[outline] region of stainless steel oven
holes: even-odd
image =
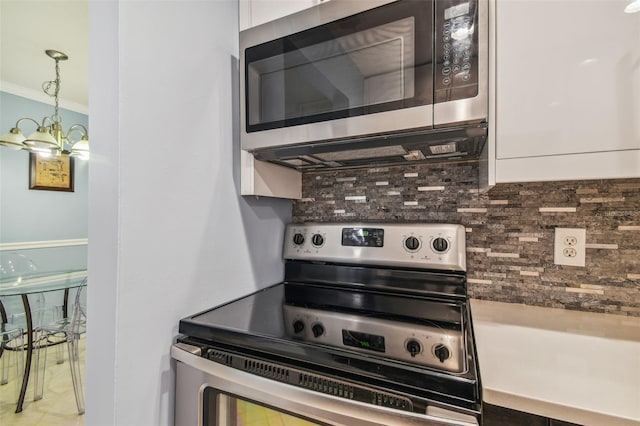
[[[176,389],[175,424],[179,426],[359,425],[480,425],[482,411],[480,383],[469,307],[466,290],[465,229],[461,225],[321,224],[288,225],[285,237],[285,281],[234,301],[180,320],[180,336],[170,352],[176,363]]]
[[[383,157],[410,160],[451,155],[478,154],[486,135],[488,103],[488,2],[483,0],[333,0],[284,18],[243,31],[240,35],[241,79],[241,146],[258,158],[301,169],[339,166],[362,158]],[[388,138],[406,134],[426,137],[411,140],[412,146],[392,143]],[[432,141],[438,148],[421,150],[415,142]]]

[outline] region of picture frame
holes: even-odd
[[[49,157],[30,152],[29,155],[30,162],[29,185],[29,189],[38,190],[61,191],[74,192],[74,158],[68,154],[64,153],[58,156],[53,156]]]

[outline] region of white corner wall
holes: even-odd
[[[90,123],[92,135],[92,155],[89,179],[89,253],[88,328],[86,362],[86,425],[160,426],[173,424],[173,373],[168,349],[176,337],[179,319],[277,282],[282,278],[281,246],[284,224],[290,220],[291,206],[288,200],[246,199],[239,196],[239,159],[237,86],[238,0],[135,2],[112,0],[90,3]]]

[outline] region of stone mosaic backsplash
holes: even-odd
[[[467,228],[467,254],[469,293],[472,298],[634,316],[640,316],[640,179],[571,181],[512,184],[500,184],[487,191],[479,191],[477,162],[443,163],[304,173],[303,178],[303,198],[293,203],[293,218],[294,222],[325,222],[356,221],[461,223]],[[556,227],[586,229],[586,267],[556,266],[553,261],[554,231]]]

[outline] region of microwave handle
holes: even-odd
[[[206,384],[214,389],[237,396],[250,399],[272,407],[285,407],[287,411],[296,412],[312,419],[318,419],[323,422],[338,425],[361,426],[478,426],[476,419],[463,421],[444,417],[448,410],[438,410],[438,416],[426,415],[399,411],[348,400],[296,387],[231,368],[199,356],[199,348],[183,344],[176,344],[171,347],[171,357],[205,374],[210,382]],[[450,416],[460,415],[452,412]]]

